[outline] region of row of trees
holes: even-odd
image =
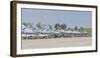
[[[56,30],[62,30],[60,29],[66,30],[67,26],[66,24],[55,24],[55,26],[54,26]]]
[[[67,26],[66,24],[59,24],[59,23],[54,25],[53,27],[53,25],[49,25],[43,24],[39,22],[39,23],[36,24],[36,27],[39,29],[44,29],[49,28],[47,29],[53,30],[54,27],[56,30],[62,30],[60,29],[66,30]],[[23,22],[22,24],[27,27],[30,28],[35,28],[34,24],[30,23],[27,23]]]
[[[27,23],[23,22],[22,24],[26,27],[34,29],[38,29],[37,28],[41,30],[47,29],[52,30],[73,30],[71,31],[76,30],[82,32],[92,32],[92,29],[90,28],[80,27],[76,26],[73,28],[68,27],[66,24],[60,24],[58,23],[54,25],[49,25],[51,24],[48,25],[40,23],[40,22],[35,25],[31,23]]]

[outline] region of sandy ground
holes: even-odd
[[[75,37],[77,38],[73,37],[75,38],[56,38],[52,39],[54,38],[50,39],[40,39],[26,40],[22,40],[22,49],[31,49],[44,48],[50,48],[63,47],[72,47],[85,46],[91,46],[92,44],[92,38],[90,37]]]

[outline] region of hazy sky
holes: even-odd
[[[22,22],[27,22],[35,24],[39,22],[43,23],[44,24],[53,24],[60,23],[64,23],[68,26],[80,26],[91,27],[92,25],[92,19],[91,15],[92,17],[92,12],[90,11],[79,11],[65,10],[52,10],[48,9],[50,10],[44,9],[35,9],[23,8],[21,9],[22,11]]]

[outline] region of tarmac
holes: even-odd
[[[74,47],[87,46],[91,46],[92,44],[92,38],[90,37],[70,37],[68,38],[57,38],[43,39],[34,39],[30,40],[26,39],[27,40],[22,40],[22,49],[34,49],[47,48],[53,48],[66,47]]]

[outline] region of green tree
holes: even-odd
[[[92,28],[86,28],[86,32],[91,33],[92,33]]]
[[[60,30],[61,28],[60,24],[58,23],[56,24],[54,25],[56,26],[54,26],[56,30]]]
[[[27,23],[29,28],[33,28],[32,23]]]
[[[30,23],[22,22],[23,25],[29,28],[30,28],[34,27],[32,25],[32,23]]]
[[[42,30],[45,30],[47,27],[47,25],[45,24],[41,24],[42,28]]]
[[[84,32],[84,27],[80,27],[79,31],[82,32]]]
[[[22,24],[26,27],[29,25],[25,22],[22,22]]]
[[[32,24],[32,29],[35,30],[36,30],[36,28],[34,24]]]
[[[40,22],[36,24],[36,25],[38,29],[42,29],[42,24]]]
[[[53,29],[52,25],[48,25],[50,30],[54,30]]]
[[[61,29],[65,30],[67,26],[66,24],[61,24],[60,28],[61,26]]]
[[[78,27],[76,26],[75,25],[74,30],[78,30]]]

